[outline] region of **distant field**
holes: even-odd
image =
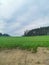
[[[10,49],[17,48],[25,49],[29,49],[29,50],[33,48],[35,50],[39,47],[48,47],[49,49],[49,36],[35,36],[31,37],[0,37],[0,48],[2,49],[6,48]]]

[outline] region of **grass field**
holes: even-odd
[[[36,49],[39,47],[49,47],[49,36],[34,36],[32,37],[0,37],[0,48],[3,49],[5,48],[10,49],[17,48],[24,49],[28,49],[29,50],[33,48],[36,52]]]
[[[49,65],[49,36],[33,36],[31,37],[0,37],[0,65]],[[38,48],[38,49],[37,50],[37,48]]]

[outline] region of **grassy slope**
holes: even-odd
[[[18,47],[22,49],[29,49],[33,48],[35,51],[37,48],[38,47],[49,47],[49,36],[34,36],[32,37],[0,37],[0,48],[17,48]]]

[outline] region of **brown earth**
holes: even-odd
[[[39,48],[41,47],[38,48],[36,53],[33,53],[30,51],[17,49],[7,50],[0,51],[0,65],[49,65],[49,49],[45,48],[41,48],[43,47]]]

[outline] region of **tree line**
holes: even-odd
[[[3,33],[5,34],[0,33],[0,36],[11,36],[9,34]]]
[[[27,31],[24,32],[24,36],[36,36],[40,35],[38,36],[43,35],[49,35],[49,26],[47,27],[42,27],[34,29]]]

